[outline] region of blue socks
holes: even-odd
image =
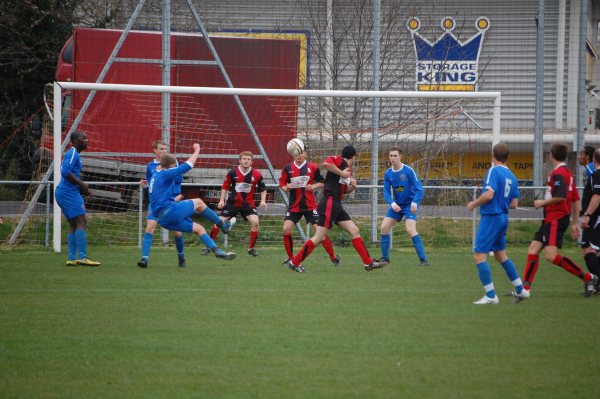
[[[420,260],[421,261],[426,261],[426,256],[422,240],[421,241],[420,235],[416,234],[412,239],[413,245]],[[390,248],[391,238],[390,234],[381,234],[381,249],[382,257],[389,260],[390,252]]]
[[[78,255],[78,259],[86,259],[87,257],[87,237],[86,230],[81,230],[77,229],[74,233]]]
[[[421,239],[419,234],[418,234],[412,237],[412,239],[413,245],[420,260],[421,261],[426,261],[426,256],[422,240]]]
[[[76,259],[77,245],[76,236],[75,238],[75,233],[68,232],[68,260],[72,260],[71,261]]]
[[[516,268],[513,262],[509,258],[503,263],[501,264],[505,271],[509,279],[515,288],[516,293],[520,293],[523,289],[522,281],[519,276]]]
[[[142,258],[148,260],[153,240],[153,234],[145,232],[142,241]],[[175,236],[175,244],[177,252],[179,256],[184,256],[184,236],[182,235],[179,237]]]
[[[68,232],[68,260],[72,261],[77,259],[76,258],[77,242],[76,243],[75,233]]]
[[[205,233],[200,236],[201,241],[205,244],[205,246],[211,250],[218,248],[216,244],[210,236],[209,234]]]
[[[381,250],[382,258],[384,258],[388,260],[390,259],[390,247],[391,239],[390,234],[381,234]]]
[[[184,254],[184,236],[182,235],[180,236],[175,236],[175,243],[177,252],[179,256],[183,256]]]
[[[153,234],[145,232],[143,237],[142,244],[142,256],[144,259],[148,259],[153,239]]]
[[[485,261],[478,264],[477,263],[477,267],[479,272],[479,277],[484,288],[486,293],[486,296],[493,299],[496,295],[493,284],[491,276],[491,270],[487,262]]]
[[[208,207],[206,207],[199,215],[204,218],[207,219],[215,224],[220,226],[222,222],[219,216],[212,210]]]

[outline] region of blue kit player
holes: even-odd
[[[153,239],[153,235],[158,223],[156,218],[152,212],[151,207],[149,207],[148,212],[145,231],[142,242],[142,258],[138,261],[137,265],[142,268],[146,268],[148,265],[149,255]],[[161,140],[157,140],[152,143],[155,159],[148,164],[146,170],[146,179],[141,181],[140,184],[145,187],[151,179],[152,175],[160,164],[160,159],[167,151],[167,147],[165,142]],[[174,231],[175,243],[178,255],[178,267],[186,267],[184,252],[184,235],[180,232]],[[175,195],[174,201],[178,202],[184,197],[181,194],[181,184],[183,180],[181,175],[174,178],[173,194]]]
[[[399,148],[394,147],[389,150],[389,159],[392,166],[384,173],[384,199],[391,206],[383,220],[381,226],[381,246],[382,256],[379,263],[389,264],[390,260],[391,229],[395,224],[405,218],[405,227],[407,232],[411,238],[415,249],[420,261],[420,266],[425,266],[429,265],[425,252],[422,240],[416,229],[416,222],[419,204],[423,196],[423,187],[417,175],[413,169],[401,161],[402,153]]]
[[[492,250],[496,260],[501,264],[515,289],[512,293],[516,302],[530,297],[529,291],[523,288],[521,279],[514,264],[508,257],[506,251],[506,234],[509,222],[508,215],[509,208],[513,209],[517,207],[520,194],[517,179],[506,165],[510,151],[508,146],[503,143],[498,143],[493,147],[492,164],[485,177],[481,195],[475,200],[468,203],[466,207],[470,210],[480,207],[481,217],[476,236],[474,250],[474,260],[478,270],[480,279],[485,291],[485,295],[473,303],[479,305],[498,304],[499,300],[495,292],[490,267],[487,262],[487,254]]]
[[[86,234],[87,223],[85,207],[82,195],[90,196],[89,185],[81,180],[80,175],[83,166],[79,154],[88,148],[88,141],[86,133],[81,131],[74,131],[71,135],[71,142],[72,146],[65,154],[61,166],[61,179],[55,191],[55,198],[69,224],[68,243],[68,259],[65,265],[70,266],[84,265],[87,266],[99,266],[100,262],[93,261],[87,257],[87,232]]]
[[[585,170],[586,175],[588,179],[591,177],[595,170],[595,168],[593,160],[595,149],[594,147],[587,145],[581,149],[579,153],[578,158],[579,165],[583,166]]]
[[[201,241],[219,258],[230,260],[235,258],[237,254],[230,252],[226,253],[217,247],[217,246],[207,233],[204,227],[192,221],[191,216],[197,213],[219,226],[224,233],[229,233],[229,223],[222,221],[216,213],[206,206],[204,202],[197,198],[176,202],[174,198],[178,195],[174,192],[175,180],[193,168],[198,156],[200,148],[199,144],[193,144],[194,153],[186,162],[178,166],[175,157],[169,154],[164,154],[161,158],[160,165],[154,172],[148,185],[151,209],[158,222],[162,227],[172,231],[187,232],[192,232],[200,237]]]

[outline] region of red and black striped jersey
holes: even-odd
[[[559,220],[563,217],[571,214],[572,203],[580,199],[579,194],[576,188],[574,176],[566,164],[563,163],[556,166],[550,175],[547,182],[546,199],[559,197],[567,199],[566,200],[554,205],[548,205],[544,207],[544,221],[547,222]]]
[[[260,193],[266,189],[262,174],[258,170],[251,167],[248,171],[244,173],[239,166],[228,172],[221,189],[229,191],[226,203],[230,206],[241,207],[246,204],[253,208],[255,207],[255,201],[254,197],[256,192]]]
[[[325,177],[324,188],[323,192],[325,196],[331,196],[337,199],[342,200],[347,190],[348,185],[348,181],[336,174],[328,171]],[[348,162],[343,157],[339,156],[331,156],[326,158],[324,162],[334,164],[341,170],[349,169]]]
[[[285,187],[290,182],[293,188],[289,192],[289,204],[288,211],[293,212],[298,212],[311,211],[316,209],[316,199],[313,191],[308,191],[304,188],[310,184],[319,183],[325,181],[318,167],[316,164],[305,161],[302,165],[298,166],[294,161],[283,168],[279,181],[279,187]]]

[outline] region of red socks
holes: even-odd
[[[216,225],[213,225],[212,229],[210,233],[210,236],[213,241],[215,240],[220,230]]]
[[[254,247],[256,244],[256,243],[259,233],[258,231],[252,231],[251,230],[250,235],[249,249],[254,248]]]
[[[355,249],[361,258],[364,264],[366,265],[370,265],[373,261],[373,260],[370,256],[368,251],[361,237],[357,237],[357,238],[352,239],[352,243]]]
[[[284,245],[286,252],[286,253],[289,259],[292,259],[294,255],[293,252],[293,239],[291,234],[286,235],[284,233],[283,238]]]
[[[583,271],[578,265],[568,258],[560,255],[557,255],[552,263],[562,268],[571,274],[576,276],[583,280],[584,282],[588,282],[592,279],[592,275]]]
[[[328,254],[331,260],[335,259],[335,255],[332,244],[329,238],[326,236],[324,240],[322,241],[322,245]]]
[[[294,257],[292,261],[293,265],[298,266],[300,266],[302,261],[309,256],[312,251],[314,250],[315,246],[315,244],[309,239],[302,247],[298,254]]]
[[[539,264],[539,255],[528,254],[527,258],[527,262],[523,277],[523,287],[529,291],[535,276],[537,272]]]

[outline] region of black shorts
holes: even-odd
[[[340,200],[336,200],[332,195],[327,197],[323,197],[319,202],[317,207],[318,217],[319,215],[317,225],[330,229],[334,223],[342,222],[343,221],[352,220],[349,214],[344,209]]]
[[[253,215],[258,215],[256,208],[250,207],[248,204],[244,204],[241,208],[233,205],[225,204],[222,210],[220,215],[229,219],[233,217],[237,216],[238,212],[246,221],[248,216]]]
[[[590,227],[583,229],[581,247],[584,248],[592,247],[593,249],[598,250],[600,249],[600,225],[597,217],[589,220]]]
[[[562,248],[564,234],[568,227],[570,222],[570,217],[571,216],[567,215],[557,220],[551,221],[546,224],[543,220],[540,229],[536,232],[534,236],[534,240],[541,242],[545,246],[555,246],[558,248]]]
[[[290,220],[295,224],[299,222],[302,217],[305,217],[306,223],[314,225],[318,224],[318,213],[316,209],[315,210],[309,211],[290,212],[289,210],[285,213],[284,221]]]

